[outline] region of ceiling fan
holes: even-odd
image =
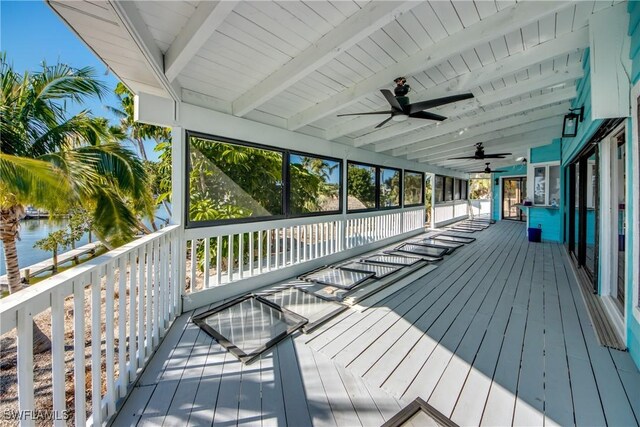
[[[367,115],[390,114],[390,117],[378,124],[375,128],[379,128],[386,124],[388,121],[393,120],[398,122],[407,120],[409,118],[417,118],[431,120],[442,121],[447,119],[447,117],[425,111],[424,110],[475,97],[472,93],[463,94],[429,100],[421,102],[401,104],[398,99],[394,96],[390,90],[386,89],[380,89],[392,109],[385,111],[344,114],[339,114],[338,117],[357,115]],[[398,98],[406,99],[405,95]]]
[[[486,164],[486,168],[484,170],[480,171],[470,171],[467,173],[484,173],[488,174],[492,173],[496,173],[507,172],[504,170],[492,170],[489,165],[491,164],[489,163],[484,163]]]
[[[450,160],[461,160],[466,159],[479,160],[499,158],[506,158],[504,157],[513,154],[511,153],[503,153],[485,154],[483,144],[484,143],[480,142],[475,145],[476,149],[475,154],[471,156],[458,157],[447,159]]]

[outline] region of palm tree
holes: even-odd
[[[2,145],[0,152],[0,238],[4,247],[10,294],[22,289],[15,241],[19,236],[19,225],[26,204],[56,212],[68,212],[71,208],[81,206],[91,212],[94,232],[109,248],[130,241],[139,226],[135,212],[153,213],[152,199],[142,164],[131,151],[124,148],[117,141],[118,137],[103,119],[92,117],[87,109],[69,117],[66,102],[79,103],[91,96],[101,97],[107,87],[96,79],[94,71],[90,68],[75,69],[63,64],[52,66],[42,65],[42,69],[32,74],[19,75],[6,60],[4,54],[0,58],[1,85],[0,126]],[[47,351],[51,342],[34,324],[34,352]]]

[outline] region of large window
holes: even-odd
[[[376,179],[376,166],[351,162],[349,162],[347,176],[347,194],[348,198],[347,205],[348,211],[355,211],[372,209],[376,209],[376,194],[377,190]]]
[[[444,201],[452,201],[453,199],[453,187],[454,179],[451,177],[445,177],[445,191],[444,195],[445,197]]]
[[[455,178],[454,179],[454,200],[460,200],[461,196],[460,198],[461,191],[460,188],[461,182],[459,179]]]
[[[204,226],[222,223],[341,212],[341,160],[274,149],[242,142],[191,133],[188,133],[188,179],[187,220],[188,226]],[[288,175],[288,186],[284,180]]]
[[[551,205],[558,206],[560,201],[560,165],[542,165],[533,167],[533,203],[536,205]]]
[[[283,187],[284,165],[284,152],[199,136],[189,135],[188,202],[188,222],[209,223],[235,219],[276,217],[284,215],[284,191]]]
[[[444,201],[444,177],[442,176],[436,175],[435,178],[435,201],[436,203]]]
[[[319,213],[339,213],[341,198],[340,192],[341,174],[341,164],[340,160],[319,157],[302,154],[291,153],[289,157],[289,192],[290,196],[289,209],[291,215],[301,215]]]
[[[460,183],[460,187],[461,199],[463,200],[465,200],[469,197],[467,196],[468,190],[468,181],[466,180],[461,180]]]
[[[397,169],[380,168],[380,208],[387,208],[400,207],[401,197],[401,170]]]
[[[420,172],[406,171],[405,169],[404,174],[404,206],[407,207],[420,205],[423,203],[424,187],[424,174]]]

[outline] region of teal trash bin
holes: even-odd
[[[541,242],[541,240],[542,230],[540,225],[539,224],[537,229],[532,227],[528,228],[528,238],[529,242]]]

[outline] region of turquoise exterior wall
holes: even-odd
[[[561,142],[561,164],[564,166],[568,165],[585,145],[601,124],[603,120],[591,120],[591,97],[589,51],[587,48],[584,55],[583,62],[584,76],[578,84],[578,95],[572,104],[573,109],[585,105],[585,120],[579,124],[578,135],[574,138],[563,138]],[[625,261],[626,293],[626,325],[627,345],[630,355],[640,370],[640,323],[633,314],[633,289],[639,285],[632,269],[633,260],[639,256],[633,252],[633,245],[634,239],[640,238],[629,231],[626,237],[626,257]],[[640,82],[640,2],[630,1],[628,5],[629,19],[629,35],[631,39],[629,56],[632,62],[631,83],[632,87]],[[627,155],[626,212],[626,223],[629,229],[632,223],[634,209],[640,209],[637,196],[633,194],[633,173],[638,173],[640,165],[634,164],[631,154],[634,149],[631,135],[639,130],[633,129],[632,120],[628,119],[626,123],[627,127],[626,151]],[[592,211],[588,214],[587,220],[591,230],[595,220]],[[563,168],[562,174],[563,180],[566,175],[566,168]],[[567,230],[563,230],[561,234],[566,236]],[[567,206],[562,203],[563,213]],[[562,183],[566,191],[566,183]]]
[[[627,232],[626,273],[627,288],[626,292],[627,314],[627,344],[630,353],[640,370],[640,322],[633,316],[633,287],[637,289],[640,285],[632,270],[633,260],[637,259],[639,255],[633,252],[634,240],[640,237]],[[629,34],[631,39],[630,48],[630,58],[632,62],[631,85],[635,86],[640,80],[640,2],[630,1],[627,6],[630,15]],[[626,197],[627,203],[626,216],[626,224],[633,225],[633,214],[635,209],[640,209],[637,204],[639,199],[633,192],[632,173],[637,174],[640,169],[640,164],[633,164],[633,159],[630,154],[634,149],[631,135],[639,130],[633,129],[631,118],[627,122],[627,139],[626,143],[627,161],[627,180]]]
[[[495,220],[500,220],[501,218],[502,202],[501,198],[502,198],[501,190],[500,186],[495,184],[495,179],[505,176],[526,176],[526,166],[522,165],[513,165],[515,166],[503,167],[499,168],[505,172],[491,174],[492,198],[492,203],[493,209],[492,218]]]
[[[539,163],[555,161],[559,161],[561,158],[561,150],[562,138],[556,138],[549,144],[544,146],[532,148],[530,157],[529,162],[533,164],[534,163]]]

